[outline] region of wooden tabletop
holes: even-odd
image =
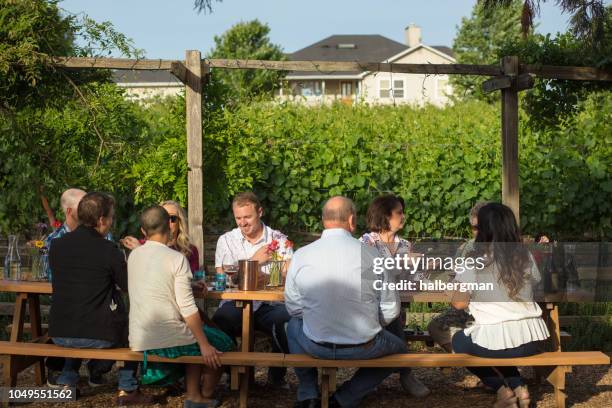
[[[276,301],[284,302],[284,290],[281,289],[277,290],[242,291],[237,289],[227,289],[221,292],[219,291],[209,290],[206,295],[203,295],[194,291],[195,297],[220,300],[258,301],[267,301],[271,302]]]
[[[20,281],[4,280],[0,280],[0,292],[28,293],[43,294],[52,294],[52,286],[50,282],[46,281]]]
[[[267,301],[284,301],[284,293],[283,289],[273,290],[243,291],[235,289],[228,289],[222,292],[214,291],[210,291],[205,295],[195,292],[196,297],[220,300]],[[51,283],[44,281],[20,281],[0,280],[0,292],[28,293],[41,294],[52,294],[52,288]],[[418,292],[410,293],[406,292],[401,294],[402,301],[407,302],[448,302],[449,300],[444,292]]]
[[[235,289],[228,289],[222,292],[214,291],[209,291],[205,296],[195,291],[195,297],[202,298],[221,300],[266,301],[284,301],[284,293],[283,289],[273,290],[243,291]],[[26,293],[41,294],[52,294],[52,288],[51,283],[44,281],[20,281],[0,280],[0,292]],[[449,302],[450,299],[446,292],[402,292],[400,295],[402,302]],[[575,293],[547,294],[544,301],[548,302],[587,301],[593,298],[594,294],[581,291]]]

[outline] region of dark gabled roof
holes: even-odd
[[[408,49],[408,46],[380,35],[333,35],[302,49],[288,55],[289,59],[295,61],[348,61],[381,62],[390,58]],[[434,46],[433,48],[449,56],[453,56],[452,50],[448,47],[444,46]],[[332,75],[336,74],[351,75],[359,74],[361,72],[325,72],[317,75]],[[314,72],[303,72],[293,71],[289,75],[312,75]]]
[[[168,71],[160,70],[114,70],[112,73],[112,80],[116,83],[120,84],[125,83],[176,83],[182,85],[182,83]]]
[[[379,35],[333,35],[302,49],[297,51],[290,55],[290,60],[296,60],[351,61],[368,61],[379,62],[399,53],[408,47],[404,44],[400,43]],[[354,44],[354,48],[348,47]]]
[[[431,48],[433,48],[449,56],[454,58],[454,54],[453,50],[450,47],[446,46],[431,46]]]
[[[309,61],[313,60],[326,61],[353,61],[376,62],[382,61],[391,57],[407,49],[406,45],[392,40],[380,35],[333,35],[318,42],[297,51],[289,55],[289,60],[300,61]],[[352,75],[361,73],[360,72],[348,72],[336,73],[332,72],[320,73],[331,75],[335,74]],[[312,75],[312,72],[301,72],[293,71],[290,75]]]

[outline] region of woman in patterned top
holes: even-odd
[[[404,200],[400,197],[390,194],[380,196],[373,200],[367,211],[367,227],[370,232],[364,234],[360,240],[367,245],[376,247],[381,257],[394,257],[398,254],[410,254],[412,245],[397,234],[404,227],[405,221],[404,211],[405,207]],[[401,302],[398,291],[392,291],[382,290],[381,295],[381,325],[387,330],[406,342],[404,330],[405,323],[401,316]],[[426,397],[431,391],[415,377],[410,368],[402,368],[400,372],[400,382],[404,390],[416,397]],[[381,277],[386,282],[397,281],[398,275],[392,271],[385,271]]]

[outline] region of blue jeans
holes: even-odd
[[[476,344],[472,340],[471,336],[466,336],[463,331],[459,331],[452,337],[452,347],[454,352],[459,353],[464,353],[476,356],[488,358],[510,358],[525,357],[541,353],[542,342],[537,341],[526,343],[520,346],[513,348],[498,350],[490,350]],[[468,370],[480,378],[483,383],[496,391],[505,384],[513,389],[524,384],[517,367],[506,366],[504,367],[467,367]]]
[[[329,348],[318,344],[309,339],[303,332],[303,320],[298,318],[293,318],[289,321],[287,332],[289,348],[292,354],[307,354],[316,358],[345,360],[362,359],[373,359],[387,355],[407,352],[406,344],[399,338],[386,330],[381,330],[375,337],[371,343],[365,346],[359,346],[344,348]],[[391,368],[360,368],[350,380],[342,384],[335,393],[334,397],[342,407],[356,407],[362,399],[395,370]],[[294,368],[299,381],[297,401],[302,401],[319,397],[319,393],[317,381],[318,375],[316,368]]]
[[[384,329],[401,339],[406,344],[406,336],[404,330],[404,326],[401,317],[399,317],[387,325]],[[407,375],[411,373],[411,368],[400,368],[399,370],[395,368],[395,371],[399,372],[401,376]]]
[[[76,338],[67,338],[53,337],[53,342],[61,347],[78,348],[94,348],[101,349],[118,347],[114,343],[105,340]],[[135,361],[126,361],[124,365],[118,372],[118,389],[130,392],[138,389],[138,382],[136,376],[137,369],[139,363]],[[71,387],[75,387],[80,379],[79,372],[81,364],[81,359],[66,358],[62,372],[57,380],[57,384],[67,385]],[[115,362],[110,360],[89,360],[87,365],[90,373],[90,377],[96,377],[104,373],[109,372]]]

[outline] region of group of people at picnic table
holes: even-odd
[[[197,248],[190,241],[185,212],[177,202],[169,201],[145,209],[139,217],[143,238],[124,237],[117,246],[110,237],[115,205],[112,195],[71,189],[62,193],[61,204],[66,222],[47,237],[48,271],[53,291],[49,321],[49,334],[56,345],[73,348],[100,348],[129,347],[144,354],[139,377],[138,362],[126,362],[118,370],[117,405],[156,403],[154,396],[139,390],[140,385],[163,385],[173,392],[185,393],[185,408],[207,408],[221,405],[215,390],[225,370],[219,356],[236,348],[236,338],[241,336],[242,310],[232,301],[223,301],[211,319],[196,304],[194,292],[207,293],[205,282],[193,280],[193,272],[200,268]],[[264,210],[256,194],[246,191],[235,196],[231,205],[237,227],[220,236],[216,247],[215,270],[220,274],[226,258],[258,260],[263,274],[273,255],[269,244],[275,241],[289,260],[283,302],[257,302],[253,303],[255,329],[271,335],[273,352],[309,355],[320,359],[369,359],[408,352],[399,292],[382,293],[362,283],[363,254],[375,252],[384,257],[392,257],[397,251],[412,251],[412,244],[398,235],[406,223],[404,200],[393,194],[380,195],[371,202],[366,215],[367,233],[354,239],[358,215],[353,201],[340,195],[329,198],[322,208],[323,231],[319,239],[294,251],[286,235],[262,223]],[[434,319],[428,328],[435,341],[447,351],[496,358],[510,358],[534,355],[544,350],[543,343],[550,335],[538,304],[533,301],[532,284],[540,279],[537,267],[530,253],[515,251],[511,258],[498,256],[490,250],[494,242],[517,243],[522,239],[512,210],[496,202],[481,202],[472,209],[470,217],[474,238],[460,248],[464,254],[485,247],[486,267],[478,273],[501,285],[505,297],[487,302],[476,292],[454,292],[450,309]],[[361,368],[330,396],[329,407],[355,407],[387,377],[398,370],[401,388],[412,397],[425,398],[431,391],[407,368]],[[480,385],[498,394],[494,407],[528,407],[530,395],[516,367],[474,367],[468,369],[482,380]],[[80,359],[47,359],[49,387],[76,387],[79,381]],[[312,408],[321,406],[316,368],[294,368],[299,381],[295,407]],[[89,386],[106,385],[105,374],[111,371],[114,361],[90,360],[87,365]],[[202,364],[175,364],[146,362],[149,355],[171,358],[202,355]],[[268,384],[287,390],[286,368],[275,367],[268,370]],[[122,292],[128,292],[129,308],[123,300]],[[459,281],[470,273],[455,276]],[[128,257],[120,246],[130,249]]]

